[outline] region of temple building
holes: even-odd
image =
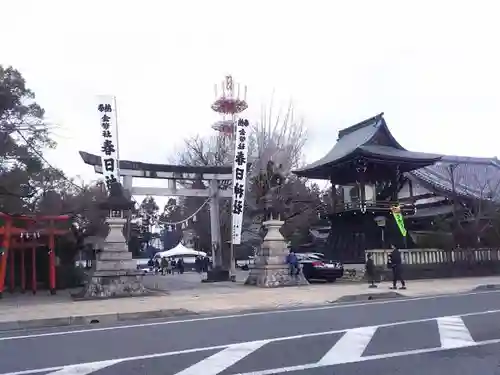
[[[364,262],[364,250],[388,248],[390,244],[408,248],[419,247],[418,240],[422,234],[433,231],[437,220],[457,213],[457,207],[462,210],[470,200],[497,200],[500,196],[500,163],[498,159],[451,156],[408,151],[398,143],[389,130],[382,113],[360,123],[339,131],[337,142],[329,153],[321,159],[295,171],[296,175],[313,179],[329,180],[339,193],[330,214],[331,228],[327,245],[333,256],[347,263]],[[403,238],[389,209],[396,204],[400,205],[409,235]]]

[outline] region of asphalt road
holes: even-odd
[[[207,316],[181,320],[144,321],[129,324],[0,333],[0,375],[44,374],[63,375],[89,374],[102,375],[216,375],[318,374],[352,375],[359,374],[382,375],[394,374],[415,375],[441,375],[446,373],[472,375],[500,374],[500,291],[490,291],[460,295],[370,302],[303,309],[274,311],[225,316]]]

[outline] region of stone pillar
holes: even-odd
[[[210,212],[210,219],[211,241],[212,247],[213,263],[214,267],[222,267],[222,253],[221,238],[220,221],[220,217],[218,189],[218,181],[214,179],[210,181],[210,200],[209,204]]]
[[[97,254],[95,265],[87,283],[82,292],[74,296],[78,298],[91,299],[134,296],[141,296],[148,293],[143,284],[142,280],[143,276],[141,271],[137,269],[137,263],[132,257],[132,253],[129,252],[123,232],[124,225],[126,221],[122,214],[114,218],[112,215],[105,220],[109,226],[109,232],[104,241],[103,249]]]
[[[207,272],[207,278],[201,281],[206,282],[213,282],[230,281],[230,274],[229,270],[225,265],[223,261],[223,251],[221,239],[219,201],[219,194],[218,181],[214,179],[210,181],[210,216],[211,236],[212,250],[213,268]]]
[[[287,249],[285,241],[279,229],[283,226],[284,222],[279,220],[268,220],[262,224],[267,229],[267,233],[264,239],[260,249],[256,255],[254,267],[250,268],[250,273],[245,283],[247,285],[251,285],[268,288],[287,286],[308,285],[308,282],[300,271],[299,275],[290,275],[289,267],[286,263]]]
[[[129,196],[133,195],[132,194],[133,184],[133,176],[123,176],[123,189],[127,191]]]

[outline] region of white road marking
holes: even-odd
[[[267,339],[262,341],[257,341],[234,345],[231,346],[201,361],[178,373],[175,375],[216,375],[233,365],[242,359],[249,355],[269,342]]]
[[[245,313],[228,315],[212,316],[179,320],[154,322],[126,325],[86,329],[81,329],[33,334],[8,336],[0,337],[0,341],[27,339],[54,336],[59,336],[77,334],[83,334],[97,332],[147,327],[189,323],[201,321],[206,321],[238,318],[245,317],[265,315],[295,313],[349,308],[360,306],[382,305],[396,303],[403,303],[422,300],[452,298],[475,295],[495,293],[500,293],[498,290],[485,291],[442,295],[415,297],[357,303],[340,303],[329,306],[310,307],[282,310],[273,310],[249,313]]]
[[[375,326],[358,327],[349,329],[336,330],[303,334],[291,336],[271,338],[269,339],[246,342],[197,348],[168,352],[149,354],[138,356],[112,359],[109,361],[126,362],[163,357],[214,350],[221,350],[236,346],[245,345],[260,345],[261,342],[267,343],[285,341],[299,339],[309,337],[316,337],[347,332],[355,330],[359,332],[368,332],[379,328],[397,326],[415,323],[434,321],[441,318],[427,318],[422,319],[388,323]],[[335,364],[357,362],[394,357],[452,349],[445,347],[417,350],[379,355],[357,357],[352,355],[341,362],[335,360]],[[253,372],[237,375],[263,375],[302,370],[304,370],[332,365],[326,361],[307,365],[288,367],[277,369],[267,370],[260,372]],[[26,375],[51,372],[63,369],[68,366],[58,366],[47,368],[27,370],[4,373],[0,375]],[[500,343],[500,339],[477,342],[471,341],[468,343],[464,343],[461,347],[479,346]],[[489,311],[463,314],[460,316],[473,316],[491,314],[500,312],[500,310]],[[85,366],[93,362],[68,365],[70,366]],[[202,372],[205,375],[206,371]]]
[[[457,316],[450,317],[442,317],[437,319],[438,326],[441,344],[441,348],[456,348],[469,346],[475,342],[470,333],[468,329],[464,323],[461,317]]]
[[[46,374],[50,371],[55,371],[59,370],[63,368],[63,366],[55,366],[57,367],[39,368],[41,369],[26,370],[11,372],[3,374],[1,375],[27,375],[43,373]]]
[[[116,364],[120,362],[119,360],[112,360],[106,361],[95,362],[79,365],[72,365],[64,367],[62,369],[46,374],[47,375],[87,375],[97,371]]]
[[[376,355],[366,356],[361,357],[355,360],[346,360],[336,364],[341,364],[356,363],[377,360],[400,357],[412,355],[424,354],[452,350],[458,348],[449,348],[438,347],[432,348],[420,349]],[[234,374],[235,375],[272,375],[298,371],[303,371],[330,366],[333,366],[330,364],[325,364],[318,362],[314,363],[278,368],[264,370],[251,372]],[[495,339],[479,342],[474,342],[462,347],[475,347],[496,344],[500,344],[500,339]]]
[[[130,362],[140,360],[159,358],[184,354],[194,353],[212,350],[224,349],[228,347],[228,345],[218,345],[220,346],[215,346],[196,348],[176,351],[168,352],[156,353],[152,354],[129,357],[125,357],[111,360],[101,361],[104,362],[114,361],[119,362]],[[46,373],[61,370],[69,366],[80,366],[85,367],[85,366],[97,362],[87,362],[85,363],[80,363],[71,365],[59,366],[55,366],[44,368],[35,369],[10,372],[0,374],[1,375],[29,375],[33,374]]]
[[[355,361],[360,358],[371,340],[377,329],[377,327],[365,327],[363,328],[358,328],[347,331],[340,339],[321,359],[319,363],[326,365],[331,365],[341,363],[346,360]]]

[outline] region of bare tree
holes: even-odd
[[[184,140],[184,145],[180,152],[178,152],[175,162],[181,165],[198,166],[221,166],[230,164],[233,147],[232,141],[227,137],[222,135],[215,135],[208,137],[202,137],[198,135]]]
[[[299,197],[299,192],[284,187],[290,183],[296,184],[299,180],[291,175],[291,171],[299,166],[303,156],[303,150],[307,135],[302,119],[296,119],[291,102],[284,113],[278,112],[276,116],[273,115],[272,102],[269,108],[262,108],[260,121],[253,125],[253,129],[249,152],[252,159],[252,164],[250,170],[247,204],[254,222],[260,222],[265,218],[266,206],[273,208],[273,212],[284,218],[293,198]]]
[[[272,178],[264,175],[270,162],[279,167],[280,172],[285,178],[284,184],[290,187],[284,187],[274,195],[272,204],[281,205],[283,213],[288,210],[292,199],[303,193],[308,194],[305,182],[291,175],[291,170],[299,166],[303,156],[303,149],[306,139],[306,131],[302,120],[295,116],[293,106],[290,104],[283,113],[279,112],[274,116],[272,102],[269,109],[263,107],[260,120],[253,124],[249,142],[249,177],[247,184],[247,194],[244,223],[244,236],[256,238],[258,234],[259,225],[262,220],[261,198],[263,193],[255,188],[255,182],[260,178]],[[231,165],[234,151],[234,144],[229,137],[217,136],[205,137],[196,136],[185,140],[184,147],[177,155],[176,162],[182,165],[212,166]],[[221,207],[221,222],[222,235],[226,240],[230,238],[230,202],[225,202]],[[288,197],[278,201],[278,195]],[[297,190],[297,184],[303,185],[303,188]],[[295,223],[300,220],[294,218]],[[305,200],[303,195],[301,201]],[[306,203],[302,202],[302,206]]]
[[[303,156],[303,150],[307,137],[307,133],[302,119],[297,119],[294,114],[294,109],[291,102],[284,114],[278,113],[274,118],[272,103],[269,109],[263,108],[262,111],[260,121],[253,126],[253,136],[251,140],[249,153],[254,160],[252,164],[252,172],[254,176],[267,168],[268,161],[272,161],[276,165],[281,165],[281,172],[286,176],[290,175],[291,170],[299,166]]]
[[[500,232],[495,224],[498,220],[500,197],[500,168],[492,164],[482,164],[471,162],[452,163],[446,168],[451,184],[451,193],[453,208],[453,220],[452,227],[456,243],[467,246],[479,246],[488,233],[492,230],[496,231],[500,240]]]

